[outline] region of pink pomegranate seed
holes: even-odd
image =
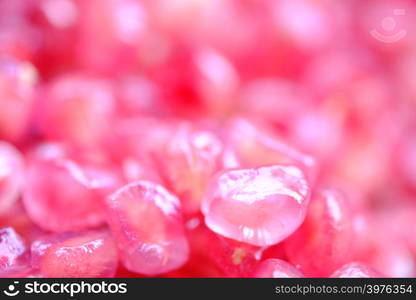
[[[48,87],[42,103],[43,107],[40,118],[41,128],[45,134],[50,139],[68,142],[81,147],[90,147],[102,142],[109,130],[114,103],[112,87],[107,81],[83,76],[85,75],[72,74],[55,79]]]
[[[198,71],[196,75],[196,89],[206,109],[208,114],[216,116],[226,116],[235,107],[237,98],[236,95],[239,85],[239,76],[231,61],[221,53],[208,48],[206,49],[199,49],[195,56],[195,61]]]
[[[0,56],[0,135],[0,139],[5,139],[13,141],[16,141],[22,138],[27,128],[31,106],[34,98],[34,90],[37,79],[37,72],[33,65],[28,62],[2,58]]]
[[[219,167],[219,160],[222,149],[221,141],[212,133],[208,131],[191,129],[190,124],[185,123],[180,126],[173,137],[169,142],[164,156],[161,160],[165,162],[163,169],[172,191],[174,191],[181,201],[184,213],[188,215],[197,213],[200,209],[201,200],[205,191],[206,186],[213,173],[217,171]]]
[[[0,141],[0,215],[8,211],[16,200],[19,197],[23,180],[23,160],[22,156],[19,151],[10,144]]]
[[[283,260],[277,259],[268,259],[261,262],[258,267],[254,273],[253,277],[264,278],[298,278],[305,277],[303,273],[297,268],[291,264]]]
[[[166,110],[168,109],[160,95],[159,87],[146,77],[142,76],[128,75],[130,76],[124,76],[119,80],[117,82],[117,110],[120,115],[127,117],[137,117],[137,115],[141,115],[145,116],[147,113],[158,115],[162,115],[166,114]]]
[[[375,278],[384,277],[383,275],[375,270],[370,266],[363,263],[356,262],[352,262],[344,265],[333,273],[330,277],[337,278]]]
[[[258,246],[268,246],[278,243],[296,230],[303,221],[309,201],[309,185],[302,171],[294,166],[277,165],[250,169],[242,169],[225,171],[216,176],[208,188],[202,204],[202,211],[205,216],[205,221],[208,227],[215,232],[226,237]]]
[[[91,231],[68,233],[63,233],[47,236],[33,242],[31,248],[32,257],[31,258],[32,267],[37,270],[44,277],[113,277],[116,271],[118,260],[116,246],[109,233],[104,230],[99,231]]]
[[[293,123],[291,133],[296,144],[302,150],[312,154],[320,159],[320,161],[326,162],[332,159],[336,159],[336,155],[340,150],[343,144],[342,120],[337,120],[340,118],[334,113],[331,114],[324,112],[309,108],[309,110],[299,115]]]
[[[143,5],[142,1],[132,0],[122,0],[118,1],[106,0],[95,0],[86,2],[78,2],[79,9],[80,13],[83,17],[79,19],[79,26],[78,43],[75,48],[78,62],[83,68],[97,73],[112,74],[116,70],[129,70],[135,65],[133,61],[137,60],[138,52],[137,45],[140,41],[146,27],[146,16],[143,10]]]
[[[180,201],[160,185],[147,181],[137,181],[123,187],[108,197],[107,204],[108,222],[118,246],[122,262],[128,270],[139,273],[149,275],[161,274],[180,267],[187,261],[189,249],[182,222]]]
[[[353,253],[352,249],[354,238],[352,211],[348,201],[339,191],[332,189],[324,189],[313,195],[305,220],[301,227],[289,238],[285,241],[286,253],[292,263],[299,265],[306,274],[313,276],[328,276],[335,270],[348,261]]]
[[[30,59],[34,49],[33,45],[36,39],[36,35],[35,31],[25,19],[24,16],[27,16],[29,11],[33,6],[27,2],[22,5],[22,3],[1,3],[1,8],[0,17],[2,21],[2,25],[0,29],[0,52],[3,57],[11,57],[23,59],[25,60]]]
[[[5,272],[17,267],[23,263],[25,259],[25,255],[26,247],[21,238],[11,227],[8,227],[0,229],[0,273]]]
[[[39,226],[44,229],[56,232],[61,232],[84,229],[97,226],[103,223],[104,219],[103,201],[107,195],[116,189],[119,184],[119,180],[113,169],[93,164],[83,164],[64,156],[50,157],[34,156],[29,162],[25,187],[23,195],[23,202],[27,212],[32,220]]]

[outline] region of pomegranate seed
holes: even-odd
[[[285,242],[286,253],[292,263],[299,265],[306,274],[313,276],[328,276],[336,269],[345,263],[348,262],[353,252],[352,246],[354,239],[354,234],[352,222],[353,216],[352,208],[346,198],[341,192],[334,189],[323,189],[313,195],[305,220],[301,227],[289,238]]]
[[[146,112],[154,115],[162,115],[167,114],[166,109],[168,108],[162,104],[164,104],[162,99],[160,99],[160,95],[159,87],[155,85],[152,81],[143,76],[136,76],[130,75],[122,78],[119,82],[116,90],[117,94],[117,109],[122,116],[133,118],[141,114],[145,116]]]
[[[116,247],[108,231],[92,231],[65,233],[50,235],[32,242],[31,251],[32,255],[31,262],[33,268],[39,270],[40,275],[44,277],[113,277],[116,271],[118,260]]]
[[[64,156],[53,156],[56,154],[47,153],[39,155],[35,155],[29,160],[26,183],[23,195],[23,200],[26,210],[30,217],[37,225],[46,230],[57,232],[61,232],[84,229],[101,225],[104,221],[103,201],[107,195],[113,191],[119,185],[119,180],[113,170],[93,164],[83,164]]]
[[[278,243],[296,230],[303,221],[309,201],[309,185],[302,171],[294,166],[277,165],[250,169],[242,169],[225,171],[216,176],[210,185],[202,204],[202,208],[207,226],[213,231],[226,237],[257,246],[268,246]]]
[[[367,265],[362,263],[357,262],[353,262],[344,265],[333,273],[330,277],[337,278],[373,278],[384,277],[382,274],[374,270],[374,269]]]
[[[180,267],[188,260],[189,247],[186,238],[180,210],[181,206],[179,200],[160,185],[147,181],[137,181],[123,187],[107,198],[107,219],[118,246],[121,259],[127,269],[139,273],[149,275],[161,274]]]
[[[178,129],[173,137],[168,143],[165,156],[162,160],[165,161],[164,169],[166,174],[169,185],[182,202],[183,212],[188,215],[199,212],[201,199],[202,199],[207,183],[213,174],[219,167],[219,159],[222,149],[222,144],[215,135],[208,131],[196,130],[191,129],[189,124],[182,124]]]
[[[199,71],[196,82],[197,90],[207,110],[207,113],[216,116],[223,116],[228,114],[232,110],[235,105],[236,93],[238,91],[239,77],[234,67],[229,59],[220,53],[211,49],[200,49],[195,56],[196,66]]]
[[[23,181],[23,160],[22,156],[19,151],[10,144],[6,142],[0,142],[0,215],[8,211],[18,198],[19,197]]]
[[[283,260],[277,259],[268,259],[261,262],[258,267],[254,273],[253,277],[264,278],[298,278],[305,277],[301,271],[291,264]]]
[[[79,28],[78,43],[75,48],[76,58],[80,65],[85,69],[95,72],[106,74],[111,74],[116,70],[128,71],[133,66],[132,62],[137,59],[138,50],[137,45],[140,41],[146,27],[146,16],[143,10],[143,2],[135,0],[122,0],[118,1],[106,0],[95,0],[86,2],[79,2],[77,6],[82,17],[79,21]]]
[[[337,120],[338,116],[332,112],[327,113],[329,116],[322,112],[310,108],[308,112],[305,112],[298,117],[291,130],[294,139],[299,148],[308,153],[311,153],[317,157],[322,161],[326,162],[330,159],[336,158],[336,152],[341,149],[342,143],[343,132],[340,124],[342,120]]]
[[[20,266],[24,263],[25,259],[26,247],[20,236],[11,227],[8,227],[0,229],[0,273],[5,272]]]
[[[18,141],[24,136],[29,120],[30,111],[34,97],[35,90],[35,86],[37,79],[37,72],[34,66],[28,62],[11,59],[6,59],[0,56],[0,105],[1,109],[0,114],[0,139],[6,139],[12,141]]]
[[[109,130],[111,116],[113,112],[114,101],[112,87],[107,81],[88,77],[76,74],[71,74],[55,80],[49,85],[43,103],[44,108],[40,117],[41,128],[47,137],[53,140],[64,141],[83,147],[91,147],[103,142],[104,139]]]

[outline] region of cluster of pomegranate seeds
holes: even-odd
[[[416,2],[409,0],[363,1],[261,0],[182,0],[36,0],[16,1],[0,0],[0,276],[5,277],[322,277],[416,277],[416,134],[416,24]]]

